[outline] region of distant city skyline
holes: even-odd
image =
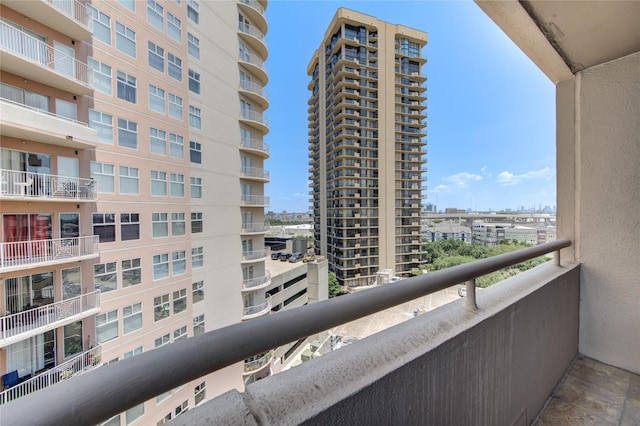
[[[521,206],[556,206],[555,169],[555,101],[554,86],[520,50],[471,2],[393,1],[368,2],[356,1],[274,1],[269,4],[269,80],[270,107],[267,113],[270,123],[270,132],[266,138],[271,147],[271,155],[265,166],[272,176],[265,189],[271,200],[270,211],[309,212],[307,108],[309,78],[306,73],[306,65],[323,37],[326,27],[339,7],[346,7],[391,22],[416,28],[429,33],[429,42],[424,52],[429,59],[425,69],[428,77],[427,200],[443,210],[448,207],[482,211],[510,209],[516,210]],[[292,35],[291,22],[304,23],[304,30]]]

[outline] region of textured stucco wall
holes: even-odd
[[[535,417],[577,353],[578,335],[579,266],[556,267],[550,262],[481,291],[478,299],[479,311],[467,310],[462,299],[289,370],[249,385],[243,394],[231,391],[175,419],[176,425],[223,424],[227,425],[350,424],[421,424],[489,424],[493,425],[528,424]]]
[[[640,337],[637,326],[640,322],[640,248],[638,241],[640,234],[640,52],[585,70],[573,79],[558,85],[558,160],[559,180],[558,191],[559,205],[570,204],[559,216],[559,226],[566,238],[566,232],[575,232],[575,247],[577,259],[581,264],[580,351],[588,356],[640,374]],[[575,169],[575,176],[560,174],[565,166]],[[573,192],[567,191],[572,185]],[[567,226],[575,227],[572,231]]]

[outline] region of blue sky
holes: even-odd
[[[538,69],[474,3],[469,1],[292,1],[270,0],[267,11],[269,30],[267,34],[270,106],[267,112],[271,132],[265,137],[272,151],[265,168],[271,172],[271,180],[265,191],[271,198],[270,211],[305,212],[309,210],[307,119],[308,83],[306,68],[309,60],[322,41],[326,29],[338,7],[346,7],[392,23],[401,24],[428,32],[428,43],[424,51],[428,59],[425,69],[428,79],[427,202],[437,203],[439,209],[450,207],[482,210],[555,205],[555,87]]]

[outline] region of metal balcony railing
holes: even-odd
[[[249,306],[245,306],[243,309],[243,320],[249,319],[264,315],[271,311],[271,295],[263,302],[255,305]]]
[[[25,241],[0,243],[0,272],[6,272],[21,269],[25,267],[31,267],[42,266],[86,259],[98,256],[99,252],[98,248],[99,236],[91,236],[53,239],[33,240]]]
[[[97,182],[92,179],[87,179],[46,174],[7,170],[0,169],[0,197],[35,199],[53,199],[75,201],[97,201]]]
[[[269,364],[272,358],[272,351],[270,351],[257,356],[251,357],[254,359],[245,360],[244,365],[244,375],[252,374],[261,369]]]
[[[72,19],[91,29],[93,28],[93,21],[91,13],[84,4],[77,0],[45,0],[55,8]]]
[[[245,206],[268,206],[270,202],[270,197],[263,196],[259,195],[242,195],[241,204]]]
[[[268,249],[258,249],[260,250],[247,251],[243,252],[242,255],[242,261],[256,261],[260,260],[264,258],[265,260],[268,256]]]
[[[253,121],[261,123],[266,126],[270,125],[266,117],[260,112],[248,110],[241,110],[240,114],[240,118]]]
[[[270,172],[262,168],[252,167],[242,167],[241,170],[241,177],[254,178],[265,180],[269,180]]]
[[[167,391],[218,370],[277,347],[363,317],[433,293],[463,282],[472,281],[476,278],[515,264],[555,251],[556,265],[560,263],[559,249],[571,246],[571,241],[564,239],[403,280],[399,283],[372,288],[368,290],[331,299],[228,326],[109,365],[65,383],[61,383],[57,389],[46,389],[36,395],[27,396],[3,407],[1,420],[9,424],[69,424],[96,424]],[[475,286],[468,286],[466,303],[475,313]],[[70,399],[66,393],[72,391],[74,398]],[[30,409],[37,405],[39,410]],[[83,410],[78,407],[92,407]]]
[[[239,60],[253,65],[257,67],[262,69],[266,74],[268,71],[265,61],[259,56],[252,53],[248,53],[240,50],[239,55]]]
[[[87,86],[91,87],[93,84],[93,71],[88,65],[77,60],[59,51],[23,31],[11,26],[4,22],[0,22],[0,47],[29,61],[37,64],[51,71]]]
[[[266,90],[260,85],[254,82],[249,81],[245,80],[240,80],[240,89],[256,94],[261,97],[268,100],[268,95]]]
[[[242,148],[254,150],[263,152],[267,154],[269,154],[270,149],[268,144],[262,141],[254,139],[242,139],[241,142],[241,146]]]
[[[268,230],[268,226],[266,224],[262,223],[242,223],[241,233],[258,233],[265,232]]]
[[[63,325],[71,321],[75,321],[98,312],[100,308],[100,290],[95,291],[61,301],[45,305],[8,315],[0,318],[0,347],[4,347],[8,345]]]
[[[271,275],[269,271],[267,271],[265,276],[248,279],[243,280],[242,289],[245,290],[249,290],[253,291],[264,287],[268,285],[271,281]]]
[[[265,12],[265,8],[256,0],[239,0],[240,3],[247,5],[255,9],[261,13],[259,14],[264,14]]]
[[[266,45],[266,41],[264,39],[264,34],[258,29],[256,27],[249,24],[241,23],[239,23],[239,30],[243,33],[249,34],[250,35],[256,38]]]
[[[0,404],[4,404],[67,379],[84,373],[102,365],[102,349],[100,345],[85,351],[71,359],[29,379],[21,382],[13,387],[6,389],[0,393]]]

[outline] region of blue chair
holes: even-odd
[[[20,379],[18,375],[18,371],[16,370],[14,371],[13,371],[3,375],[2,378],[4,389],[7,389],[12,387],[20,383]]]

